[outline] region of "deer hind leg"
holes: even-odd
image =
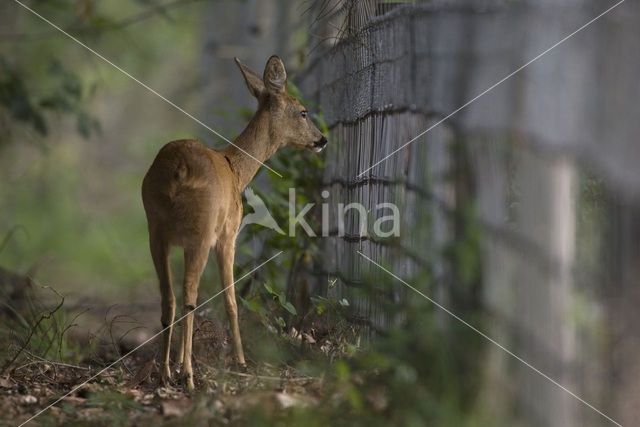
[[[181,338],[179,341],[177,358],[176,359],[177,366],[181,367],[183,365],[184,355],[184,341],[182,337],[184,336],[184,324],[182,324],[181,327]]]
[[[161,375],[162,381],[166,386],[171,377],[169,365],[170,349],[172,330],[172,326],[175,314],[175,298],[172,287],[172,281],[169,261],[170,251],[170,245],[156,233],[150,232],[150,250],[159,281],[161,296],[161,305],[162,309],[161,318],[161,323],[163,328],[163,332],[161,352]]]
[[[230,324],[236,357],[238,362],[241,366],[245,366],[245,362],[238,320],[238,315],[234,283],[233,271],[235,248],[234,237],[225,241],[220,241],[216,247],[216,252],[220,275],[222,288],[224,291],[224,302],[227,315]]]
[[[192,362],[192,344],[194,315],[193,311],[196,307],[199,282],[207,261],[210,248],[207,246],[200,246],[196,247],[185,247],[184,254],[185,271],[183,287],[183,300],[182,315],[187,317],[183,318],[182,333],[183,361],[182,368],[182,372],[188,389],[194,389]]]

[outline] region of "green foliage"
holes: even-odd
[[[261,292],[257,295],[247,298],[239,297],[242,304],[247,310],[256,314],[264,327],[274,333],[283,334],[286,327],[286,323],[283,317],[287,313],[291,315],[296,315],[296,308],[287,300],[284,292],[276,290],[268,284],[264,282],[264,290],[267,292]]]
[[[85,138],[89,138],[94,133],[99,132],[100,128],[98,121],[86,109],[86,102],[90,97],[96,86],[85,88],[77,74],[64,67],[60,61],[53,57],[48,58],[46,90],[36,91],[32,89],[38,86],[32,81],[40,77],[32,75],[27,64],[18,65],[9,63],[0,52],[0,114],[4,108],[4,113],[16,121],[32,127],[40,136],[46,136],[50,130],[49,120],[59,120],[59,115],[75,116],[77,132]]]
[[[176,112],[176,121],[159,120],[153,123],[136,117],[118,117],[129,108],[142,105],[131,92],[139,89],[136,83],[16,4],[5,4],[3,8],[16,14],[15,24],[2,29],[2,34],[16,41],[0,43],[0,197],[0,236],[17,225],[26,231],[17,235],[0,255],[0,265],[23,272],[45,256],[56,259],[39,270],[39,277],[62,291],[81,289],[91,294],[110,297],[124,288],[139,289],[145,284],[155,289],[153,266],[149,257],[147,231],[140,196],[141,179],[160,145],[168,138],[193,135],[193,126],[182,125],[181,114]],[[184,31],[191,23],[178,18],[168,25],[167,14],[171,8],[172,17],[181,18],[173,6],[159,7],[162,2],[97,2],[82,0],[34,2],[28,5],[143,81],[150,75],[143,72],[155,67],[169,55],[179,65],[187,57],[197,55],[198,31]],[[143,25],[131,25],[155,17],[161,17],[157,31],[151,32]],[[150,107],[163,102],[151,95],[143,99]],[[196,2],[179,0],[174,6]],[[114,122],[124,129],[114,132]],[[116,133],[122,140],[111,139]],[[176,70],[168,65],[163,70]]]
[[[475,207],[470,203],[465,203],[456,211],[457,222],[459,227],[457,238],[444,248],[443,252],[445,257],[451,262],[456,280],[463,286],[470,287],[478,283],[481,275],[481,263],[479,246],[480,244],[480,227],[477,221],[477,215],[475,211]]]
[[[45,136],[47,130],[45,120],[40,110],[33,104],[37,104],[28,90],[26,85],[17,70],[10,66],[4,58],[0,57],[0,103],[11,115],[16,120],[27,123],[32,125],[36,131]]]
[[[311,298],[316,314],[321,315],[327,313],[338,313],[342,318],[346,318],[346,312],[345,308],[349,307],[349,303],[346,298],[342,298],[339,300],[333,298],[329,298],[322,296],[315,296]]]
[[[287,310],[290,314],[297,315],[296,310],[292,304],[286,300],[285,296],[283,292],[279,292],[275,290],[266,283],[264,285],[265,288],[273,298],[273,300],[278,302],[283,309]]]

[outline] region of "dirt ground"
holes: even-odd
[[[228,349],[228,337],[225,330],[209,320],[199,317],[194,337],[194,362],[196,391],[186,393],[179,381],[168,388],[161,385],[155,351],[158,345],[150,345],[148,350],[133,355],[101,372],[108,365],[94,364],[69,365],[48,361],[28,353],[20,364],[11,367],[0,379],[0,409],[2,425],[19,425],[46,407],[51,406],[30,422],[34,425],[103,424],[119,425],[184,424],[191,420],[188,424],[244,424],[248,413],[257,411],[265,415],[290,408],[315,406],[321,401],[324,378],[303,376],[291,368],[249,361],[248,368],[243,372],[238,370]],[[174,378],[179,378],[179,373],[174,366]]]

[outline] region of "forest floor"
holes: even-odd
[[[294,407],[307,407],[317,405],[322,394],[322,378],[298,377],[294,374],[268,365],[256,366],[245,373],[203,367],[195,392],[185,392],[182,387],[163,387],[158,383],[154,361],[132,360],[127,369],[121,366],[113,369],[86,383],[86,379],[93,374],[93,370],[88,371],[45,363],[34,364],[14,374],[0,378],[0,411],[3,415],[2,425],[18,425],[52,404],[54,404],[32,421],[36,425],[66,425],[79,422],[122,425],[172,424],[178,420],[180,425],[201,424],[244,424],[252,411],[258,411],[263,414]],[[60,402],[54,403],[63,396]]]
[[[50,361],[24,351],[20,364],[13,364],[0,378],[0,411],[3,425],[19,425],[43,409],[48,408],[33,420],[34,425],[61,425],[94,423],[116,425],[178,424],[182,425],[205,424],[243,425],[257,413],[262,419],[277,415],[278,411],[314,407],[324,399],[324,375],[314,376],[303,375],[292,367],[276,366],[266,362],[257,363],[249,361],[247,370],[237,370],[229,352],[223,349],[217,353],[223,357],[210,357],[211,351],[227,347],[228,339],[227,333],[216,328],[212,322],[200,318],[194,336],[194,364],[196,388],[193,392],[186,391],[179,382],[167,387],[161,385],[155,354],[149,351],[129,357],[96,376],[105,367],[101,364],[73,365]],[[176,366],[173,376],[179,378]]]
[[[11,310],[0,309],[0,353],[0,425],[16,426],[28,420],[31,425],[213,425],[266,425],[283,417],[299,416],[306,411],[338,406],[347,399],[346,395],[329,383],[331,360],[345,354],[345,336],[313,323],[301,333],[292,327],[286,327],[269,300],[260,308],[261,314],[242,307],[241,325],[248,367],[242,371],[236,366],[225,318],[211,308],[196,312],[194,326],[193,355],[195,391],[187,392],[180,380],[179,366],[172,365],[174,383],[166,388],[160,381],[158,359],[159,339],[149,340],[153,336],[149,328],[141,325],[149,321],[149,311],[136,306],[127,307],[135,316],[110,307],[92,318],[85,310],[67,308],[62,297],[59,304],[30,303],[25,315],[6,304]],[[174,328],[172,350],[174,355],[181,329],[179,325]],[[78,324],[82,324],[85,333],[78,333]],[[13,300],[13,307],[22,306]]]

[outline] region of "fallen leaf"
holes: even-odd
[[[376,412],[380,412],[386,409],[388,405],[388,399],[386,395],[384,387],[380,386],[371,389],[367,392],[366,397],[371,404],[372,409]]]
[[[99,415],[103,413],[104,409],[100,407],[93,407],[89,408],[85,408],[79,411],[78,412],[78,418],[83,419],[87,420]]]
[[[38,401],[36,397],[31,395],[27,395],[22,397],[21,402],[24,405],[33,405],[37,403],[38,403]]]
[[[311,397],[300,394],[266,391],[256,391],[234,396],[224,396],[224,405],[235,411],[242,411],[252,407],[261,407],[264,412],[269,413],[274,413],[279,410],[294,407],[305,407],[317,405],[317,400]]]
[[[63,398],[63,399],[65,402],[69,402],[73,404],[77,404],[80,405],[84,404],[87,400],[86,398],[75,396],[71,396],[71,395]]]
[[[163,415],[167,417],[173,417],[171,416],[179,417],[183,416],[188,410],[190,405],[189,401],[185,400],[169,400],[161,402],[161,406]]]
[[[303,395],[299,394],[294,394],[279,392],[275,392],[275,398],[279,405],[284,409],[292,407],[306,407],[314,405],[317,403],[316,400],[308,396]]]
[[[134,389],[127,389],[124,394],[126,398],[132,399],[137,401],[142,395],[142,392],[138,390]]]
[[[181,394],[179,391],[170,387],[160,387],[156,389],[156,395],[162,399],[171,398],[176,398],[180,396]]]

